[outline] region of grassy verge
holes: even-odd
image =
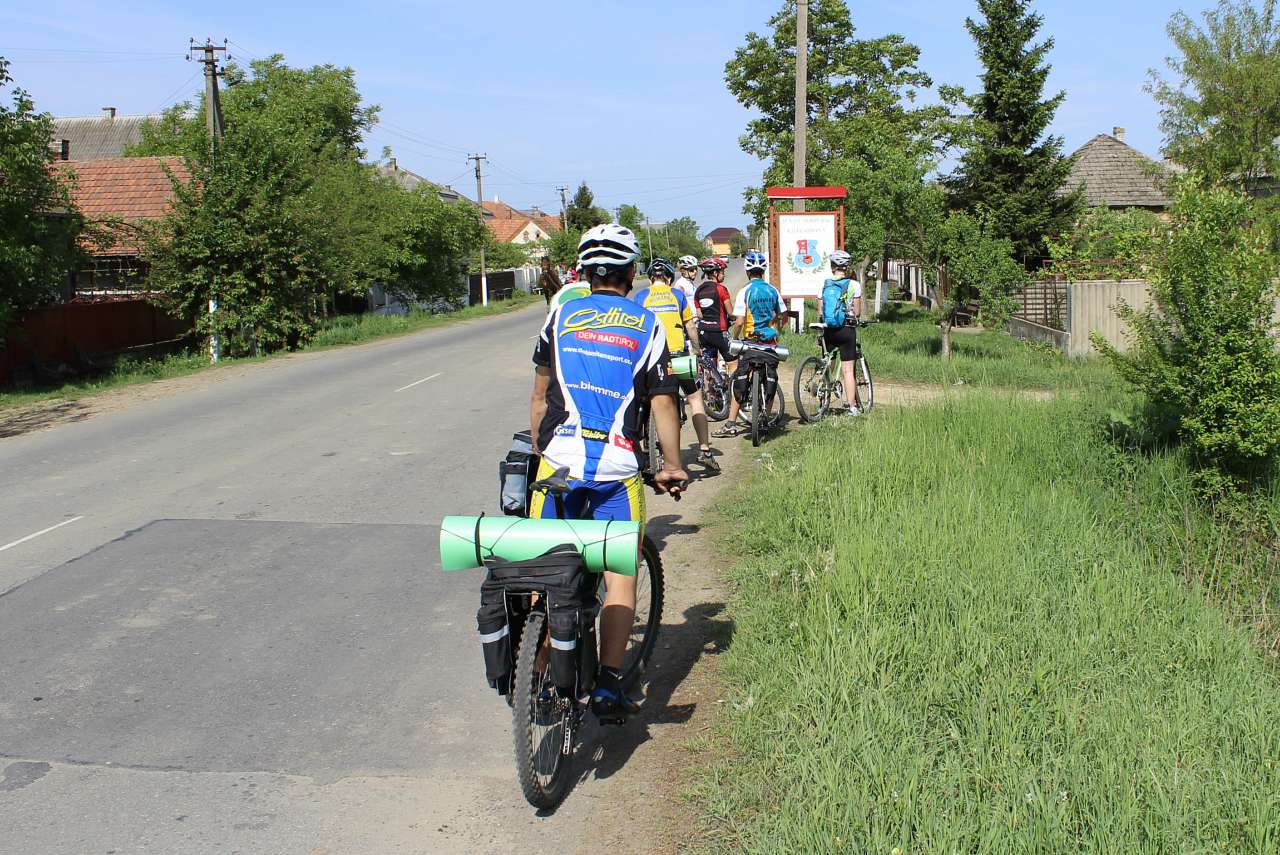
[[[960,383],[976,386],[1033,389],[1069,389],[1102,388],[1114,385],[1114,375],[1100,359],[1067,359],[1048,346],[1021,342],[1000,331],[954,332],[952,336],[952,356],[947,364],[940,359],[940,336],[935,317],[920,308],[908,306],[896,310],[881,322],[860,331],[873,376],[879,379],[952,385]],[[787,342],[796,354],[793,359],[818,352],[813,337],[788,335]]]
[[[303,350],[318,350],[361,343],[387,337],[403,335],[455,322],[507,313],[541,301],[541,297],[517,293],[512,299],[483,306],[471,306],[454,311],[435,314],[416,312],[405,316],[345,315],[325,320],[310,343]],[[116,388],[191,374],[212,368],[205,353],[183,353],[165,357],[146,359],[122,358],[107,372],[97,377],[74,379],[58,386],[29,390],[0,390],[0,410],[53,399],[74,399]],[[262,358],[223,359],[221,365],[258,361]]]
[[[696,793],[726,851],[883,853],[1276,852],[1280,847],[1280,685],[1249,631],[1207,600],[1277,604],[1276,552],[1244,542],[1216,546],[1211,525],[1184,518],[1193,506],[1187,470],[1176,454],[1126,459],[1098,439],[1098,414],[1087,402],[1062,398],[1043,404],[977,394],[943,404],[886,412],[856,424],[822,424],[773,445],[758,476],[727,507],[740,560],[734,571],[736,629],[723,674],[732,708],[722,734],[730,761],[711,767]],[[1215,554],[1220,566],[1186,584],[1183,563]],[[1273,522],[1280,520],[1280,495],[1260,498]]]

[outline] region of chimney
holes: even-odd
[[[49,144],[50,158],[56,161],[69,161],[70,145],[69,140],[65,139],[52,139]]]
[[[1120,142],[1125,143],[1125,136],[1126,132],[1124,127],[1113,127],[1113,131],[1112,136]]]
[[[113,120],[116,116],[117,108],[112,106],[102,107],[103,119]]]
[[[398,171],[397,159],[394,157],[390,157],[388,160],[388,164],[389,168],[393,171]]]

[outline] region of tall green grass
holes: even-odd
[[[771,446],[754,479],[726,506],[732,527],[735,632],[722,674],[733,706],[723,731],[725,761],[710,767],[696,793],[723,850],[768,853],[1183,853],[1280,851],[1280,683],[1245,629],[1188,585],[1173,558],[1189,531],[1172,523],[1191,488],[1175,455],[1122,463],[1093,430],[1096,413],[1078,401],[1028,402],[978,393],[931,406],[889,411],[855,423],[824,423]]]
[[[859,331],[874,378],[899,381],[1028,389],[1080,389],[1111,388],[1116,385],[1114,373],[1098,358],[1066,358],[1048,346],[1016,340],[1003,331],[953,331],[951,360],[944,363],[940,356],[941,340],[936,318],[930,313],[917,307],[896,307],[882,322]],[[792,359],[818,352],[813,336],[787,334],[786,341],[796,354]]]

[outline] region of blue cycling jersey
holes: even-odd
[[[734,314],[744,319],[742,334],[744,338],[756,338],[768,342],[776,341],[778,336],[777,323],[778,318],[787,308],[778,290],[769,283],[761,279],[752,280],[739,293],[735,302]]]
[[[639,434],[639,404],[652,394],[674,392],[675,381],[665,372],[669,357],[664,330],[654,313],[620,295],[598,292],[560,305],[549,315],[535,347],[533,363],[551,369],[552,381],[547,394],[547,411],[539,428],[538,446],[546,460],[557,467],[569,466],[571,478],[598,481],[622,480],[635,475],[641,466],[635,447]]]

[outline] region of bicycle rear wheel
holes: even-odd
[[[704,404],[708,418],[715,421],[722,421],[727,417],[730,405],[730,400],[726,383],[720,375],[704,366],[702,371]]]
[[[854,365],[856,387],[853,404],[860,412],[865,414],[870,412],[874,404],[874,392],[873,383],[865,357],[860,355]]]
[[[762,423],[763,419],[762,378],[759,371],[753,369],[751,387],[751,434],[753,447],[759,447],[763,427]]]
[[[622,672],[622,682],[624,689],[631,687],[647,667],[656,643],[661,623],[665,592],[662,562],[657,547],[647,535],[642,544],[641,562],[637,568],[636,587],[636,609],[631,633],[624,658]],[[602,576],[596,596],[603,607],[605,593],[605,583]]]
[[[572,780],[574,702],[558,695],[552,682],[549,665],[538,670],[538,653],[546,633],[546,617],[541,611],[534,611],[527,618],[518,650],[513,698],[513,739],[518,778],[525,797],[530,804],[539,809],[555,808],[566,794]]]
[[[804,360],[795,374],[794,389],[795,404],[801,421],[807,423],[819,422],[827,413],[831,399],[831,390],[828,382],[824,363],[819,357],[811,356]]]

